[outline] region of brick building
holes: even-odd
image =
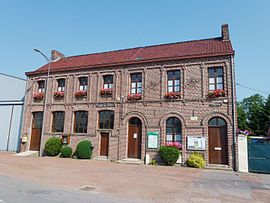
[[[45,92],[48,64],[32,72],[27,72],[27,89],[24,124],[22,134],[27,142],[23,144],[26,150],[43,150],[45,141],[52,136],[59,136],[65,138],[74,149],[80,140],[87,139],[91,140],[94,146],[93,157],[101,157],[113,160],[122,160],[128,158],[143,160],[148,153],[151,158],[157,158],[159,146],[174,144],[182,148],[182,161],[184,162],[190,153],[197,150],[203,154],[208,164],[221,164],[232,168],[235,162],[234,158],[236,118],[235,107],[234,53],[229,36],[228,25],[222,25],[221,30],[222,37],[142,47],[99,53],[67,57],[56,51],[52,51],[52,60],[48,82],[48,91]],[[42,127],[44,97],[47,96],[47,104],[45,110],[45,125]],[[43,137],[40,135],[43,127],[44,133]]]

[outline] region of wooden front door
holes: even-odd
[[[227,135],[227,131],[226,126],[219,126],[215,127],[211,126],[208,131],[209,131],[209,163],[212,164],[228,164],[228,152]]]
[[[101,133],[101,137],[100,150],[100,156],[108,156],[109,146],[109,133]]]
[[[37,151],[41,150],[40,149],[41,135],[42,131],[43,113],[44,112],[34,112],[33,115],[32,126],[31,135],[30,150]]]
[[[141,157],[141,144],[142,126],[140,125],[135,125],[129,124],[128,137],[128,158],[133,158],[140,159]]]

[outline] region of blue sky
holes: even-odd
[[[249,0],[238,1],[226,0],[222,1],[206,0],[202,1],[168,0],[161,1],[155,0],[139,0],[135,1],[127,0],[97,0],[73,0],[49,0],[43,1],[29,0],[25,1],[17,0],[1,0],[0,5],[0,42],[1,50],[0,71],[9,74],[25,78],[24,72],[37,69],[45,63],[44,59],[32,49],[37,48],[49,56],[52,49],[59,50],[67,56],[76,55],[149,45],[207,38],[220,36],[220,25],[228,22],[233,46],[236,52],[235,61],[237,82],[252,88],[260,90],[264,96],[270,93],[270,37],[270,1],[266,0],[253,1]],[[255,93],[254,91],[238,86],[237,91],[238,100]]]

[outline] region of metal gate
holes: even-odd
[[[249,172],[264,173],[270,173],[270,141],[265,139],[257,139],[251,138],[248,142],[248,156]]]

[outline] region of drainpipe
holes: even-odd
[[[237,157],[236,152],[236,121],[235,110],[235,106],[236,98],[233,96],[237,95],[235,93],[235,75],[234,64],[234,60],[233,56],[230,57],[231,67],[231,76],[232,92],[232,108],[233,124],[233,150],[234,158],[233,165],[234,170],[237,170],[236,163],[237,163],[236,160]]]
[[[12,124],[13,119],[14,105],[12,105],[12,108],[10,116],[9,129],[7,140],[6,152],[7,150],[8,152],[9,148],[10,137]]]

